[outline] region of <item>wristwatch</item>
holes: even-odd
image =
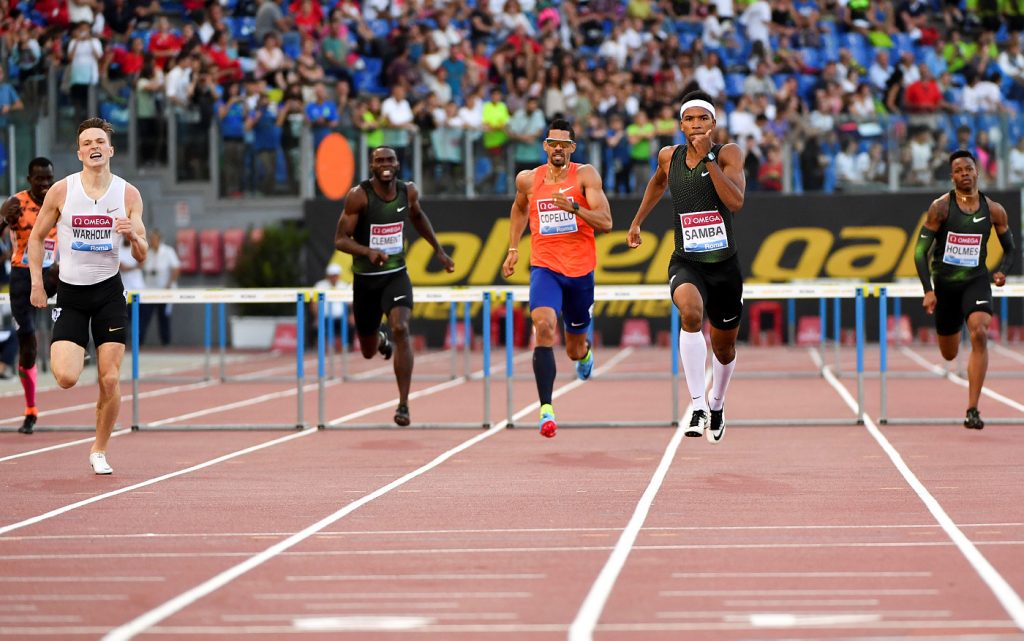
[[[578,212],[580,208],[579,202],[573,201],[572,205],[573,205],[574,212]]]
[[[709,151],[705,158],[706,163],[707,162],[714,162],[716,159],[716,155],[713,151]]]

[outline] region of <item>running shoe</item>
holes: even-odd
[[[689,425],[684,434],[688,437],[699,437],[703,435],[708,426],[708,417],[705,410],[694,410],[691,415],[691,419]]]
[[[579,380],[588,380],[592,374],[594,363],[594,355],[588,341],[588,350],[583,359],[576,361],[575,365],[577,376]]]
[[[979,430],[984,428],[984,423],[980,416],[979,412],[976,408],[972,407],[967,410],[965,419],[963,424],[965,428]]]
[[[107,475],[112,474],[113,470],[108,463],[103,452],[95,452],[90,454],[89,459],[90,464],[95,474],[100,475]]]
[[[557,432],[557,425],[552,406],[548,404],[541,405],[540,418],[540,431],[541,435],[547,438],[553,438]]]
[[[37,421],[37,415],[33,414],[26,414],[24,418],[23,424],[19,427],[18,432],[24,434],[28,435],[33,433],[35,425]]]
[[[394,415],[394,422],[400,426],[408,426],[410,423],[410,414],[408,405],[404,404],[399,404]]]
[[[716,443],[720,442],[724,435],[726,424],[724,417],[724,408],[720,410],[710,410],[710,422],[706,434],[707,440],[712,443]]]
[[[393,352],[393,346],[386,330],[382,326],[378,333],[378,352],[383,356],[385,360],[389,360],[392,356]]]

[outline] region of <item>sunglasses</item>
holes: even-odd
[[[575,143],[574,141],[561,139],[546,138],[544,141],[547,145],[556,149],[568,149],[572,147]]]

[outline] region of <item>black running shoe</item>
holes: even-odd
[[[34,430],[34,426],[37,421],[37,416],[34,414],[26,414],[22,425],[18,430],[19,433],[26,434],[32,434]]]
[[[963,424],[965,428],[979,430],[984,428],[984,423],[980,416],[979,411],[975,408],[972,407],[967,410],[965,419]]]
[[[706,434],[708,441],[712,443],[719,443],[723,437],[726,426],[724,418],[724,408],[721,410],[710,410],[710,422]]]
[[[378,352],[383,356],[385,360],[389,360],[392,356],[393,352],[393,346],[387,333],[383,327],[378,331]]]
[[[691,419],[689,425],[684,434],[688,437],[699,437],[703,435],[708,426],[708,418],[707,413],[703,410],[694,410],[691,415]]]
[[[408,426],[410,423],[410,414],[408,405],[404,404],[399,404],[395,412],[394,421],[398,426]]]

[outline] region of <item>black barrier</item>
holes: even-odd
[[[750,193],[734,224],[743,274],[747,282],[775,283],[825,278],[887,283],[916,276],[913,255],[917,234],[928,206],[941,192],[889,194],[784,196]],[[475,200],[428,198],[422,201],[439,239],[456,262],[456,272],[448,275],[433,257],[433,249],[409,229],[408,268],[414,285],[436,286],[528,284],[528,270],[522,269],[507,282],[499,273],[508,248],[508,221],[511,199],[481,199]],[[667,283],[667,266],[674,246],[671,205],[666,197],[649,216],[643,228],[644,244],[632,251],[626,244],[627,229],[638,207],[639,199],[611,199],[614,231],[597,236],[596,284],[618,285]],[[309,235],[307,275],[319,277],[333,252],[333,240],[343,202],[317,200],[304,202],[304,216]],[[669,306],[667,289],[665,301],[609,301],[595,307],[596,327],[606,342],[617,342],[624,318],[648,318],[654,332],[668,330]],[[432,304],[414,308],[414,332],[426,334],[431,345],[441,342],[449,311]],[[1020,191],[987,193],[1006,208],[1018,247],[1021,243],[1021,195]],[[930,322],[910,299],[902,310],[917,327]],[[989,247],[989,266],[998,265],[1002,252],[993,233]],[[797,316],[818,314],[817,304],[801,302],[796,308]],[[520,249],[520,265],[529,264],[529,236],[525,234]],[[844,327],[853,327],[853,307],[843,306]],[[1019,322],[1020,310],[1014,308],[1010,321]],[[1019,255],[1012,273],[1022,273]],[[472,310],[480,331],[479,309]],[[746,336],[749,318],[740,332]]]

